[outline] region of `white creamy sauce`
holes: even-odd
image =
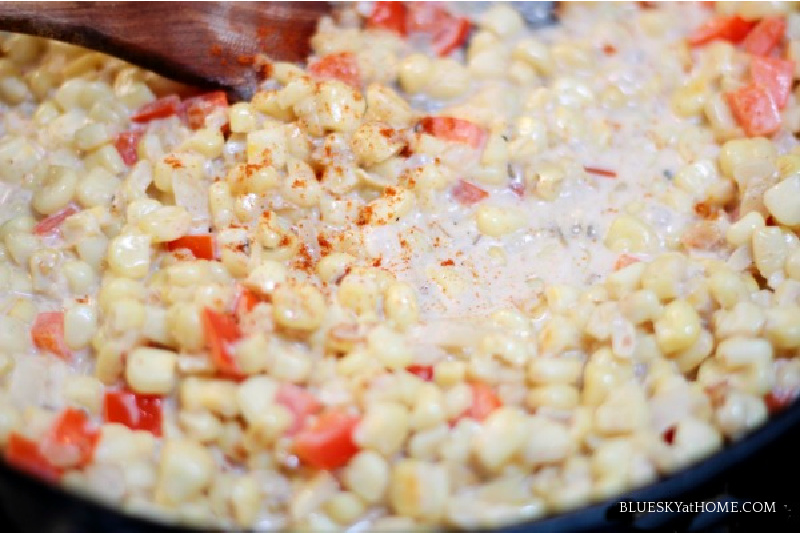
[[[606,57],[596,69],[583,69],[580,81],[596,95],[603,87],[616,86],[625,94],[633,94],[647,83],[660,83],[664,93],[653,99],[631,98],[625,108],[604,108],[598,101],[574,108],[582,118],[610,135],[608,146],[571,132],[571,125],[554,110],[536,118],[564,131],[564,139],[551,139],[548,148],[532,157],[531,167],[555,159],[570,159],[577,170],[584,166],[612,170],[617,177],[568,175],[556,200],[541,201],[528,191],[522,199],[506,188],[483,188],[491,194],[483,203],[522,210],[527,217],[524,226],[512,234],[497,239],[481,236],[474,223],[474,207],[462,207],[443,194],[434,214],[419,210],[395,223],[365,229],[365,243],[370,254],[382,257],[381,265],[419,289],[421,309],[427,319],[481,315],[531,299],[544,284],[563,283],[584,288],[611,273],[618,254],[602,244],[610,223],[633,203],[637,204],[636,216],[654,229],[659,241],[652,254],[665,250],[665,241],[676,238],[693,218],[692,213],[679,213],[658,198],[670,187],[669,180],[687,162],[677,135],[685,129],[685,121],[675,117],[669,109],[669,96],[679,81],[682,64],[666,64],[663,48],[685,29],[664,29],[663,39],[642,38],[640,25],[624,25],[626,33],[601,37],[602,27],[594,18],[598,13],[588,11],[569,18],[568,25],[536,31],[537,38],[549,43],[587,42],[615,44],[619,51]],[[512,85],[496,87],[487,81],[471,95],[486,89],[502,99],[491,112],[503,110],[510,124],[524,110],[525,104]],[[440,269],[449,269],[458,280],[459,289],[445,292],[432,278]],[[717,147],[711,138],[690,146],[692,158],[715,156]],[[447,114],[448,108],[423,99],[410,100],[416,109]],[[558,103],[568,105],[576,98],[583,98],[579,91],[556,91]],[[418,243],[422,245],[402,246],[399,242]],[[471,182],[468,172],[462,178]]]

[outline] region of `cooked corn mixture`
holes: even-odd
[[[528,520],[613,497],[699,460],[764,423],[800,392],[800,107],[800,15],[783,3],[562,4],[555,25],[531,30],[514,7],[494,3],[474,17],[455,4],[365,2],[320,21],[307,67],[256,58],[263,81],[251,101],[229,103],[223,92],[187,93],[185,89],[106,55],[23,35],[0,36],[0,442],[7,463],[135,514],[171,523],[258,530],[403,530],[436,527],[472,528]]]

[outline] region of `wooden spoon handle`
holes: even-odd
[[[326,2],[70,2],[0,2],[0,29],[37,35],[69,42],[111,54],[175,80],[197,85],[229,88],[239,97],[249,97],[255,89],[258,77],[251,63],[255,53],[263,53],[275,59],[299,62],[309,54],[309,40],[315,31],[318,17],[330,8]]]

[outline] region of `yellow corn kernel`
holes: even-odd
[[[657,341],[660,349],[667,354],[686,349],[696,342],[701,330],[700,318],[692,306],[685,302],[679,300],[672,302],[666,306],[662,315],[654,324]]]

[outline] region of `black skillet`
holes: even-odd
[[[796,486],[800,480],[800,401],[796,401],[753,433],[694,465],[645,487],[624,494],[619,497],[540,520],[508,526],[500,530],[506,533],[543,533],[593,531],[599,532],[682,531],[704,531],[724,523],[732,523],[743,532],[766,528],[768,532],[800,531],[800,491]],[[192,530],[164,525],[123,514],[112,508],[30,477],[0,461],[0,533],[132,533],[187,532]],[[636,514],[621,512],[620,502],[677,502],[735,502],[756,501],[774,504],[774,512],[748,515],[720,512],[660,512]],[[539,25],[553,21],[554,2],[522,2],[517,5],[529,24]],[[37,28],[22,26],[5,24],[4,29],[36,32]],[[5,3],[3,10],[7,11],[15,3]],[[52,36],[69,39],[69,33]],[[129,3],[121,1],[120,6],[130,7]],[[20,13],[23,6],[17,3]],[[164,3],[158,9],[167,8]]]

